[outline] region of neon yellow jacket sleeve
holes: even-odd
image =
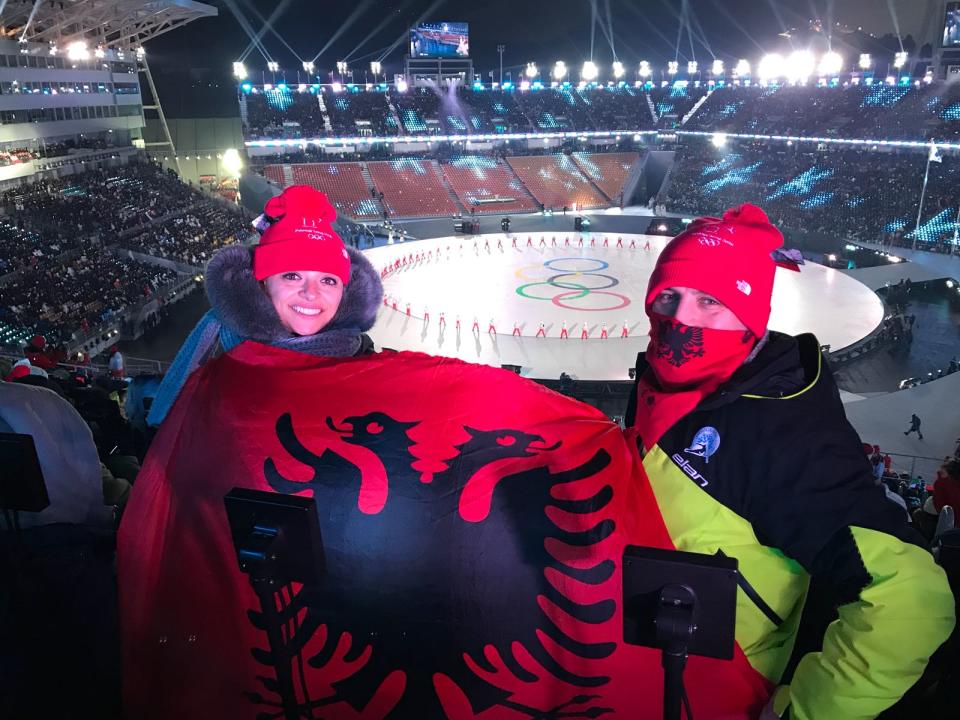
[[[848,720],[873,718],[894,704],[921,676],[931,655],[949,636],[955,625],[955,602],[944,573],[926,550],[879,531],[850,527],[850,531],[871,582],[860,591],[859,598],[840,607],[839,618],[830,625],[824,638],[822,651],[808,654],[800,661],[790,686],[775,697],[774,709],[779,715],[795,720]]]

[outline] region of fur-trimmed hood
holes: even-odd
[[[212,307],[221,323],[232,332],[242,337],[270,344],[290,337],[290,332],[283,327],[270,300],[253,275],[253,246],[233,245],[222,249],[213,256],[206,269],[206,291]],[[350,282],[346,287],[338,310],[332,322],[322,332],[350,328],[363,333],[373,327],[383,295],[383,289],[379,275],[365,256],[358,250],[348,247],[351,263]]]

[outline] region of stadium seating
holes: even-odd
[[[281,187],[285,187],[287,184],[285,180],[284,169],[284,165],[266,165],[263,169],[264,176],[269,180],[277,184]]]
[[[571,156],[576,164],[585,175],[593,181],[613,204],[620,204],[620,194],[627,179],[633,167],[641,156],[637,152],[615,153],[593,153],[575,152]]]
[[[414,158],[405,158],[389,161],[368,163],[368,168],[376,188],[384,194],[383,205],[390,215],[400,217],[451,216],[460,211],[450,197],[431,161]]]
[[[653,88],[649,90],[650,99],[653,103],[659,122],[659,127],[668,128],[677,127],[696,104],[709,90],[705,87],[696,87],[683,83],[676,83],[672,86],[664,88]]]
[[[390,111],[386,93],[382,91],[348,91],[325,96],[325,105],[334,133],[339,135],[354,136],[372,133],[377,136],[395,135],[399,133],[399,129]]]
[[[378,217],[382,212],[379,203],[372,197],[371,189],[364,178],[361,163],[311,163],[291,166],[294,184],[304,184],[319,190],[327,195],[338,211],[352,217],[360,219]]]
[[[530,192],[544,207],[558,210],[564,207],[582,209],[606,206],[608,203],[581,172],[575,163],[565,154],[521,157],[508,157],[507,162]]]
[[[653,119],[647,99],[647,94],[641,89],[626,86],[622,87],[607,87],[579,90],[580,96],[588,107],[598,129],[633,131],[640,129],[650,129],[654,127]]]
[[[537,209],[534,202],[517,177],[511,172],[510,167],[501,161],[481,156],[461,156],[441,165],[442,171],[463,205],[469,210],[478,213],[508,213],[531,212]],[[483,203],[496,198],[514,198],[509,202]]]
[[[289,138],[312,137],[324,134],[324,120],[316,95],[310,92],[304,93],[296,92],[285,86],[279,86],[258,93],[245,95],[246,113],[245,133],[252,138]]]

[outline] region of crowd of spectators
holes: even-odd
[[[0,288],[0,323],[29,328],[46,336],[51,346],[67,345],[82,333],[110,321],[134,304],[149,299],[159,290],[178,280],[175,272],[150,264],[125,259],[107,250],[91,247],[57,258],[46,257],[8,279]]]
[[[81,237],[92,237],[107,242],[121,232],[144,225],[161,217],[183,211],[201,198],[194,189],[182,182],[175,172],[150,162],[139,162],[116,168],[109,167],[97,168],[55,179],[47,178],[13,188],[0,194],[0,211],[9,216],[19,228],[45,234],[50,232]]]
[[[242,240],[250,233],[250,223],[244,214],[228,209],[221,201],[211,200],[203,203],[189,211],[148,227],[143,232],[122,241],[123,247],[157,257],[175,260],[200,268],[206,265],[213,252],[222,247]]]
[[[683,129],[719,132],[871,139],[951,140],[960,135],[960,88],[957,83],[938,83],[904,86],[878,83],[870,86],[858,85],[818,87],[810,85],[765,87],[727,86],[714,90]]]
[[[115,168],[100,168],[56,179],[41,179],[0,193],[0,279],[0,341],[7,344],[34,333],[45,334],[53,346],[68,345],[177,281],[177,273],[154,264],[122,258],[113,248],[120,246],[148,255],[175,260],[200,268],[217,248],[245,238],[250,229],[248,218],[220,200],[213,200],[181,181],[176,174],[146,161]]]
[[[662,87],[635,88],[629,85],[581,88],[572,85],[531,90],[412,88],[406,91],[358,88],[323,94],[328,124],[315,93],[273,89],[246,95],[248,136],[256,138],[354,135],[367,130],[377,136],[429,133],[495,133],[564,130],[641,130],[654,128],[654,115],[661,129],[676,129],[696,106],[696,110],[681,128],[699,131],[874,139],[915,139],[952,140],[960,136],[960,83],[936,83],[905,86],[881,83],[836,85],[724,86],[717,88],[678,83]],[[390,101],[398,111],[398,117],[391,110]]]
[[[872,152],[828,146],[824,148],[759,142],[737,142],[719,151],[704,140],[685,141],[679,148],[667,187],[662,196],[669,210],[697,214],[713,214],[744,202],[760,203],[778,225],[801,231],[841,236],[854,240],[877,242],[887,234],[900,231],[912,243],[923,183],[927,156],[926,151]],[[918,239],[923,247],[952,237],[954,217],[945,217],[957,211],[960,164],[947,156],[940,165],[932,162]]]

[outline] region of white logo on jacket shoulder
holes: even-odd
[[[747,282],[743,280],[738,280],[736,284],[739,291],[744,294],[748,296],[752,293],[752,289],[751,285]]]
[[[696,433],[690,446],[685,449],[684,453],[704,458],[705,462],[709,464],[709,458],[717,452],[720,446],[720,435],[716,428],[707,426],[702,428]]]

